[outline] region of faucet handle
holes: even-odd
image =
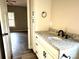
[[[71,38],[70,37],[67,33],[65,36],[65,39]]]
[[[58,36],[64,37],[65,36],[65,32],[63,30],[59,30],[58,32]]]

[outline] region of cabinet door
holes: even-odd
[[[33,46],[33,51],[36,52],[36,36],[34,34],[32,38],[33,38],[32,44]]]
[[[37,35],[34,33],[33,38],[33,42],[32,40],[33,44],[33,51],[36,52],[36,50],[38,47],[37,39],[38,40],[39,39]]]
[[[36,43],[37,47],[36,49],[37,53],[38,59],[55,59],[44,49],[46,48],[43,48],[41,44],[37,41]]]
[[[39,42],[45,49],[54,59],[58,59],[59,51],[49,44],[45,41],[45,39],[40,36],[39,35],[40,39],[39,41],[38,39]]]
[[[43,54],[44,49],[41,47],[38,41],[36,41],[36,54],[38,58],[39,59],[44,59]]]
[[[54,59],[50,54],[46,52],[46,58],[44,59]]]

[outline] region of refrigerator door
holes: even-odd
[[[2,36],[1,32],[2,34],[1,29],[1,25],[0,28],[0,59],[5,59],[5,57],[4,46]]]
[[[2,33],[3,37],[2,35],[3,41],[4,46],[5,54],[6,59],[11,59],[12,52],[11,47],[11,42],[10,38],[9,25],[8,16],[7,9],[7,5],[5,1],[1,6],[0,4],[0,20]]]

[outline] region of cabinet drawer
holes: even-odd
[[[47,52],[49,51],[44,50],[46,49],[42,47],[44,46],[40,46],[42,45],[37,41],[36,43],[37,47],[36,49],[37,51],[37,55],[39,59],[55,59]]]
[[[49,54],[47,52],[46,59],[54,59],[54,57],[53,57]]]
[[[36,42],[33,38],[33,43],[32,41],[33,45],[33,51],[36,52],[36,43],[35,45]]]
[[[32,43],[33,47],[33,50],[36,54],[36,42],[37,38],[35,37],[37,37],[35,33],[33,35],[33,39]]]
[[[37,55],[39,59],[43,59],[43,52],[42,51],[44,50],[36,40],[36,53],[37,51],[36,55]]]

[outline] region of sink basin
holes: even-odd
[[[62,39],[58,37],[48,36],[49,41],[50,40],[53,39],[58,40],[62,40]]]

